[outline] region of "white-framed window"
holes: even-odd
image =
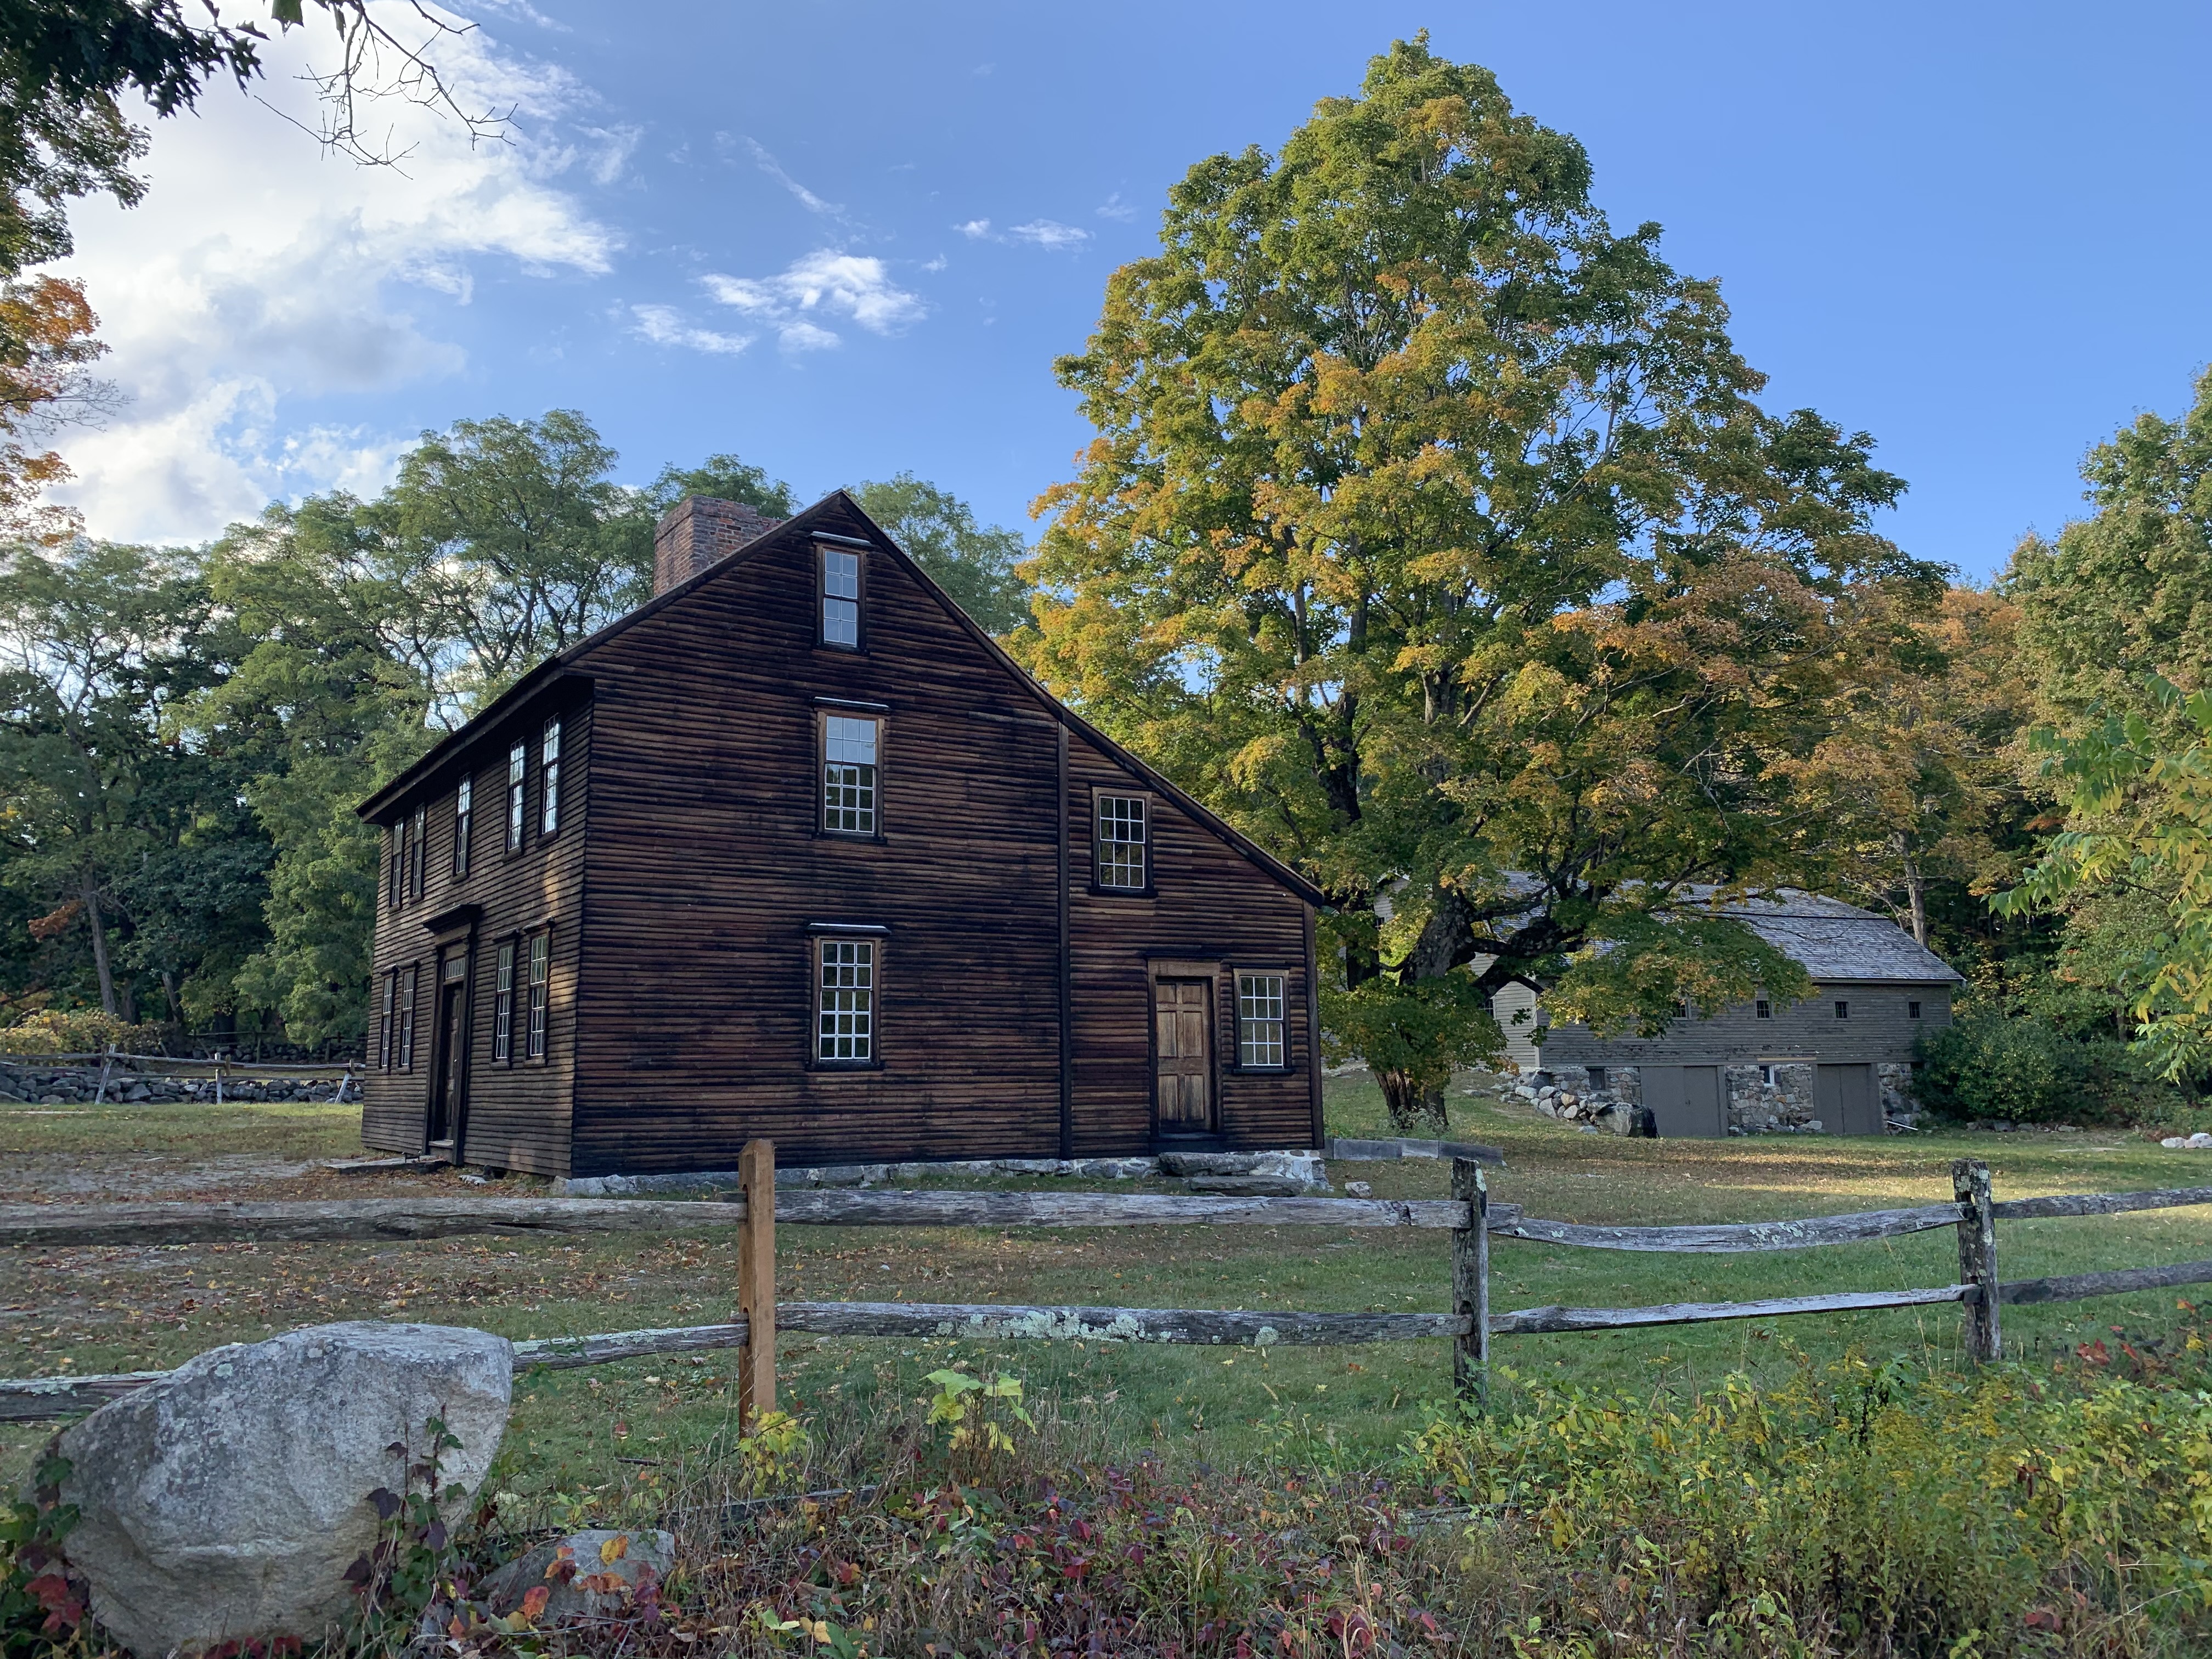
[[[418,898],[424,893],[427,858],[427,805],[417,806],[410,822],[409,861],[409,891],[411,896]]]
[[[456,880],[465,879],[469,874],[471,847],[473,777],[464,776],[459,782],[456,791],[453,860],[453,874]]]
[[[858,649],[860,599],[860,560],[858,553],[824,547],[821,549],[821,638],[823,644]]]
[[[398,975],[396,969],[387,971],[384,978],[384,990],[379,1040],[379,1068],[387,1072],[392,1069]]]
[[[493,1059],[506,1064],[512,1061],[514,1026],[516,955],[516,943],[511,939],[501,941],[497,947],[495,988],[495,1003],[492,1035]]]
[[[561,719],[555,717],[547,720],[543,729],[541,751],[541,835],[549,836],[557,833],[559,816],[559,781],[562,729]]]
[[[416,1004],[417,997],[419,968],[410,965],[399,975],[401,1004],[398,1015],[397,1068],[402,1072],[411,1071],[414,1053]]]
[[[1096,799],[1095,878],[1099,888],[1143,892],[1150,884],[1148,852],[1148,803],[1145,797],[1102,794]]]
[[[522,847],[526,821],[525,805],[526,783],[527,742],[518,740],[511,746],[508,761],[507,789],[506,848],[511,854]]]
[[[1237,977],[1238,1046],[1238,1064],[1244,1069],[1283,1069],[1287,1066],[1285,975],[1273,973],[1239,973]]]
[[[406,890],[406,852],[409,823],[403,819],[392,825],[388,906],[395,910],[402,904]]]
[[[543,1060],[547,1054],[550,982],[550,933],[541,932],[529,938],[528,981],[527,1058]]]
[[[830,714],[823,717],[823,788],[822,828],[832,833],[871,836],[878,833],[879,823],[879,760],[881,722],[874,719]]]
[[[877,947],[872,939],[822,939],[817,943],[816,1060],[830,1064],[871,1064],[875,1060],[874,1028]]]

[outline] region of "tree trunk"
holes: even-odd
[[[83,885],[81,895],[91,933],[92,945],[103,1012],[112,1016],[117,1013],[116,993],[106,935],[106,921],[100,905],[96,885],[88,880]]]
[[[176,979],[173,971],[166,969],[161,971],[160,976],[170,1023],[181,1030],[185,1024],[185,1017],[180,1002]]]
[[[1911,928],[1915,941],[1925,948],[1928,938],[1928,927],[1925,904],[1926,881],[1915,863],[1908,860],[1904,869],[1910,902]]]
[[[1441,1086],[1425,1089],[1402,1071],[1382,1071],[1376,1077],[1382,1089],[1392,1127],[1401,1135],[1417,1136],[1425,1130],[1430,1136],[1440,1136],[1447,1127],[1444,1091]]]

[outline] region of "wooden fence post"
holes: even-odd
[[[1486,1182],[1480,1165],[1473,1159],[1453,1159],[1451,1187],[1453,1199],[1468,1205],[1470,1225],[1453,1231],[1453,1311],[1470,1321],[1468,1331],[1455,1339],[1454,1381],[1456,1395],[1486,1407],[1489,1349],[1489,1244]]]
[[[776,1410],[775,1363],[775,1153],[772,1141],[757,1139],[744,1146],[739,1162],[741,1192],[748,1209],[740,1233],[738,1311],[747,1323],[747,1340],[738,1354],[738,1418],[741,1429],[750,1428],[757,1415]]]
[[[1960,1283],[1978,1289],[1977,1299],[1962,1304],[1962,1331],[1967,1357],[1976,1364],[1994,1362],[2001,1357],[1998,1279],[1990,1172],[1985,1161],[1960,1158],[1953,1163],[1954,1187],[1960,1213],[1958,1231]]]

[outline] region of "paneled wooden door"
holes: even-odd
[[[1827,1134],[1880,1135],[1886,1132],[1885,1115],[1881,1109],[1880,1091],[1872,1064],[1817,1064],[1815,1073],[1815,1109]]]
[[[1212,1030],[1212,986],[1211,981],[1161,979],[1155,982],[1155,1052],[1158,1130],[1163,1135],[1207,1133],[1215,1130]]]
[[[434,1147],[457,1149],[465,1109],[466,1044],[465,958],[458,956],[447,958],[442,966],[430,1111],[426,1139]]]

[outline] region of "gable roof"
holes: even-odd
[[[842,489],[793,517],[775,525],[742,546],[529,671],[469,721],[439,742],[421,759],[361,803],[356,811],[362,818],[379,818],[457,761],[487,734],[560,683],[590,679],[587,659],[605,643],[774,544],[791,538],[806,539],[826,521],[848,517],[866,532],[868,540],[920,586],[1049,717],[1095,746],[1163,796],[1204,830],[1306,902],[1324,907],[1331,902],[1326,894],[1054,697],[1000,646]]]
[[[1963,982],[1965,978],[1890,918],[1822,896],[1785,889],[1776,899],[1741,899],[1723,907],[1767,943],[1795,959],[1816,981]]]

